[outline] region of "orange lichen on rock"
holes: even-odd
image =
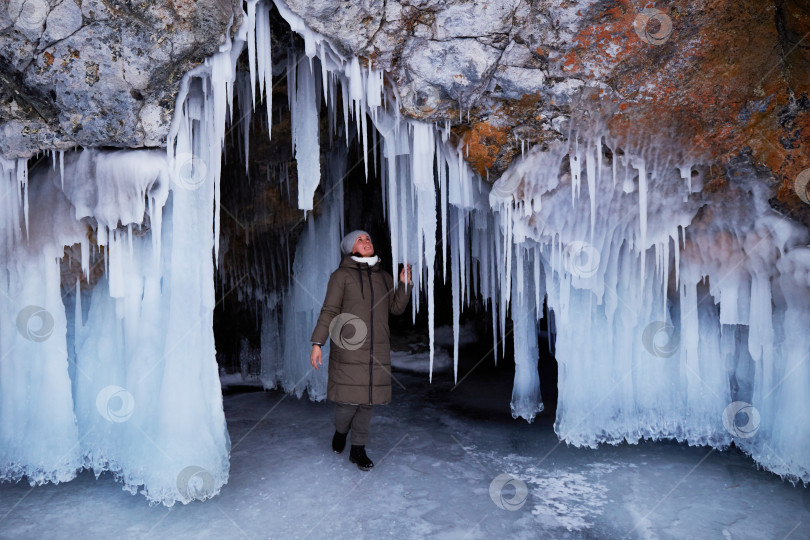
[[[607,73],[623,61],[637,54],[639,49],[644,45],[634,34],[633,23],[637,13],[636,3],[629,0],[620,0],[616,4],[601,12],[588,13],[594,20],[592,24],[583,25],[580,31],[574,38],[575,46],[563,57],[567,71],[578,72],[589,75],[597,75]]]
[[[487,170],[494,165],[502,147],[507,143],[509,128],[497,128],[486,122],[481,122],[474,125],[462,135],[460,148],[463,148],[463,154],[466,160],[474,170],[483,177],[487,178]]]
[[[610,67],[609,83],[620,95],[617,114],[607,124],[615,138],[633,144],[655,136],[672,142],[671,148],[680,148],[685,162],[694,159],[722,165],[735,156],[749,152],[757,163],[765,165],[773,172],[781,186],[779,200],[798,199],[791,191],[795,177],[810,166],[810,156],[805,150],[810,142],[810,112],[807,101],[810,97],[804,68],[807,58],[780,54],[784,39],[774,21],[775,5],[751,0],[733,1],[717,0],[698,9],[683,0],[669,4],[669,11],[673,24],[673,32],[665,45],[647,45],[640,49],[631,44],[618,52],[619,64]],[[617,16],[610,15],[602,30],[590,29],[578,36],[581,47],[574,49],[580,63],[599,63],[593,52],[603,53],[597,44],[609,34],[605,30]],[[790,23],[796,36],[810,32],[810,17],[797,16],[794,9]],[[628,11],[621,21],[626,25],[634,12]],[[633,46],[634,54],[623,54]],[[741,35],[747,36],[744,43],[739,40]],[[634,34],[631,41],[640,42]]]

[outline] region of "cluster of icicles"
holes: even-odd
[[[322,96],[333,128],[336,115],[336,83],[341,85],[343,120],[355,119],[366,155],[370,139],[375,164],[382,158],[383,204],[391,235],[391,264],[413,262],[415,289],[426,291],[432,369],[435,233],[441,222],[442,259],[450,264],[454,337],[454,377],[458,378],[459,317],[463,305],[478,295],[491,306],[495,361],[505,350],[506,339],[513,339],[516,369],[511,406],[513,416],[531,421],[543,407],[539,389],[537,325],[545,301],[556,322],[555,351],[559,367],[559,397],[555,430],[562,439],[578,446],[667,438],[724,448],[733,441],[763,466],[792,480],[810,481],[810,334],[810,252],[806,230],[768,207],[766,182],[746,162],[730,165],[731,186],[714,195],[701,191],[705,179],[683,153],[651,142],[622,148],[597,125],[572,126],[567,142],[529,150],[490,189],[463,162],[463,149],[449,145],[449,126],[433,126],[399,117],[398,97],[378,70],[342,56],[278,0],[278,11],[305,40],[305,56],[290,59],[287,70],[295,131],[317,118]],[[293,265],[294,284],[286,294],[266,303],[261,336],[264,384],[318,400],[325,396],[326,372],[308,369],[309,340],[332,267],[313,263],[328,257],[337,265],[343,220],[341,176],[346,167],[345,155],[333,150],[326,185],[325,213],[302,234]],[[299,172],[299,206],[307,209],[320,178],[317,165],[300,161],[319,154],[316,138],[295,137]],[[413,294],[412,316],[421,308],[418,294]],[[505,330],[508,309],[514,326],[510,337]],[[442,278],[447,279],[447,264],[442,264]]]
[[[337,267],[344,212],[341,181],[347,164],[345,147],[327,153],[328,173],[321,179],[318,114],[325,103],[333,131],[340,105],[348,138],[350,118],[356,123],[365,151],[381,162],[385,212],[391,232],[391,263],[413,262],[415,288],[426,296],[433,365],[435,236],[441,223],[442,253],[453,291],[454,374],[457,378],[460,309],[478,295],[491,305],[495,360],[513,338],[516,362],[511,414],[531,420],[543,407],[539,389],[537,325],[545,301],[555,318],[559,387],[556,433],[577,446],[665,437],[723,448],[733,441],[766,468],[794,480],[810,481],[810,422],[806,405],[810,392],[810,251],[806,231],[769,209],[763,183],[745,165],[722,196],[703,193],[690,163],[678,162],[667,149],[646,145],[620,151],[597,130],[522,156],[491,189],[464,164],[462,151],[449,143],[449,128],[400,118],[397,95],[378,70],[342,56],[279,0],[275,7],[305,42],[305,54],[289,62],[287,72],[301,210],[312,210],[314,191],[322,181],[327,195],[318,219],[309,219],[294,256],[292,288],[263,302],[262,377],[265,385],[323,400],[327,370],[312,371],[308,363],[309,337],[321,306],[332,263]],[[81,467],[112,471],[127,488],[166,505],[211,497],[227,482],[230,445],[222,408],[213,341],[214,271],[219,235],[219,182],[225,126],[233,114],[234,91],[243,106],[264,96],[270,119],[272,75],[268,2],[249,0],[242,26],[218,53],[184,77],[166,152],[133,151],[54,154],[53,167],[28,174],[25,160],[0,160],[0,266],[2,270],[0,327],[0,479],[59,482],[71,479]],[[81,271],[88,282],[97,263],[105,270],[92,289],[60,280],[65,247],[79,245]],[[236,60],[247,46],[250,77],[236,77]],[[413,293],[412,316],[424,307]],[[508,310],[514,326],[510,337],[505,330]]]

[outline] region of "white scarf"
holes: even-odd
[[[370,257],[360,257],[352,255],[351,257],[354,261],[359,262],[365,262],[370,266],[374,266],[379,260],[378,256],[374,255]]]

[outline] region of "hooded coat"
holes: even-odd
[[[398,316],[404,312],[408,304],[413,287],[412,280],[406,285],[398,282],[395,292],[392,286],[393,276],[382,268],[379,260],[371,266],[365,262],[357,262],[349,255],[344,255],[337,269],[330,276],[324,302],[311,338],[312,343],[325,344],[327,339],[331,339],[328,369],[327,400],[343,403],[376,405],[391,402],[391,390],[390,335],[388,321],[389,312]]]

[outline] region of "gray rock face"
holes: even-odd
[[[758,161],[766,164],[783,184],[780,201],[805,207],[792,192],[793,181],[810,163],[806,149],[806,126],[810,120],[810,53],[798,44],[810,28],[810,8],[805,0],[753,1],[714,0],[711,11],[690,0],[674,0],[659,8],[644,8],[649,3],[620,0],[281,0],[312,29],[326,36],[341,54],[358,56],[385,70],[402,99],[402,114],[414,118],[452,124],[455,141],[464,143],[466,160],[482,175],[493,182],[521,152],[525,140],[536,146],[569,136],[570,117],[589,110],[603,117],[614,135],[640,138],[660,134],[664,118],[668,132],[677,134],[669,147],[696,148],[719,164],[749,148]],[[41,148],[66,148],[74,145],[134,147],[162,145],[167,132],[181,75],[215,52],[232,17],[234,27],[240,23],[242,4],[234,0],[9,0],[0,11],[0,153],[8,157],[29,155]],[[767,103],[763,111],[752,115],[745,103]],[[277,20],[273,32],[286,33]]]
[[[532,10],[530,4],[522,0],[496,0],[485,2],[464,1],[398,0],[351,2],[351,9],[335,9],[337,5],[345,3],[329,0],[289,0],[285,3],[315,30],[329,37],[343,53],[373,58],[376,66],[385,68],[395,75],[406,112],[409,116],[437,119],[438,106],[447,117],[458,116],[458,108],[466,109],[478,104],[482,94],[497,91],[503,98],[514,99],[540,91],[547,76],[546,65],[534,55],[526,44],[551,35],[551,21]],[[562,11],[574,11],[593,2],[565,2],[569,6]],[[566,37],[560,33],[553,38],[556,43]]]
[[[26,157],[43,148],[65,149],[75,146],[149,147],[162,145],[168,131],[180,80],[185,73],[218,50],[230,22],[236,27],[241,23],[241,3],[234,0],[209,0],[160,2],[149,0],[119,2],[110,0],[10,0],[0,8],[0,153],[8,157]]]
[[[74,0],[64,0],[50,11],[46,21],[46,27],[41,39],[48,43],[53,43],[64,39],[74,33],[81,28],[83,21],[82,13],[80,8]]]
[[[459,0],[369,0],[348,3],[331,0],[282,0],[314,30],[328,37],[342,54],[371,58],[374,66],[388,70],[402,100],[403,113],[407,116],[432,121],[450,121],[464,129],[485,123],[483,136],[477,139],[488,141],[479,150],[484,159],[473,167],[493,181],[507,167],[511,157],[520,152],[522,138],[536,143],[566,137],[571,103],[581,92],[583,81],[565,70],[564,55],[571,50],[575,36],[588,22],[582,14],[600,2],[596,0],[499,0],[481,1]]]
[[[758,161],[768,164],[781,185],[780,201],[799,204],[790,186],[798,173],[810,166],[810,160],[801,151],[800,137],[796,127],[810,117],[810,93],[810,54],[797,43],[809,31],[810,8],[805,0],[784,0],[767,2],[715,0],[710,11],[690,0],[672,0],[652,9],[647,2],[608,0],[281,0],[311,28],[329,38],[339,52],[370,59],[375,67],[386,69],[402,100],[403,114],[412,118],[451,123],[456,141],[464,145],[466,159],[482,176],[494,181],[521,152],[523,141],[542,146],[551,140],[568,138],[572,117],[598,118],[623,144],[658,136],[668,130],[666,146],[688,153],[699,147],[703,158],[721,164],[750,147]],[[763,99],[766,93],[770,103],[781,103],[766,112],[773,121],[759,123],[739,105]],[[766,72],[775,83],[762,90]],[[770,51],[792,51],[779,59]],[[775,19],[767,19],[763,13],[775,14]]]

